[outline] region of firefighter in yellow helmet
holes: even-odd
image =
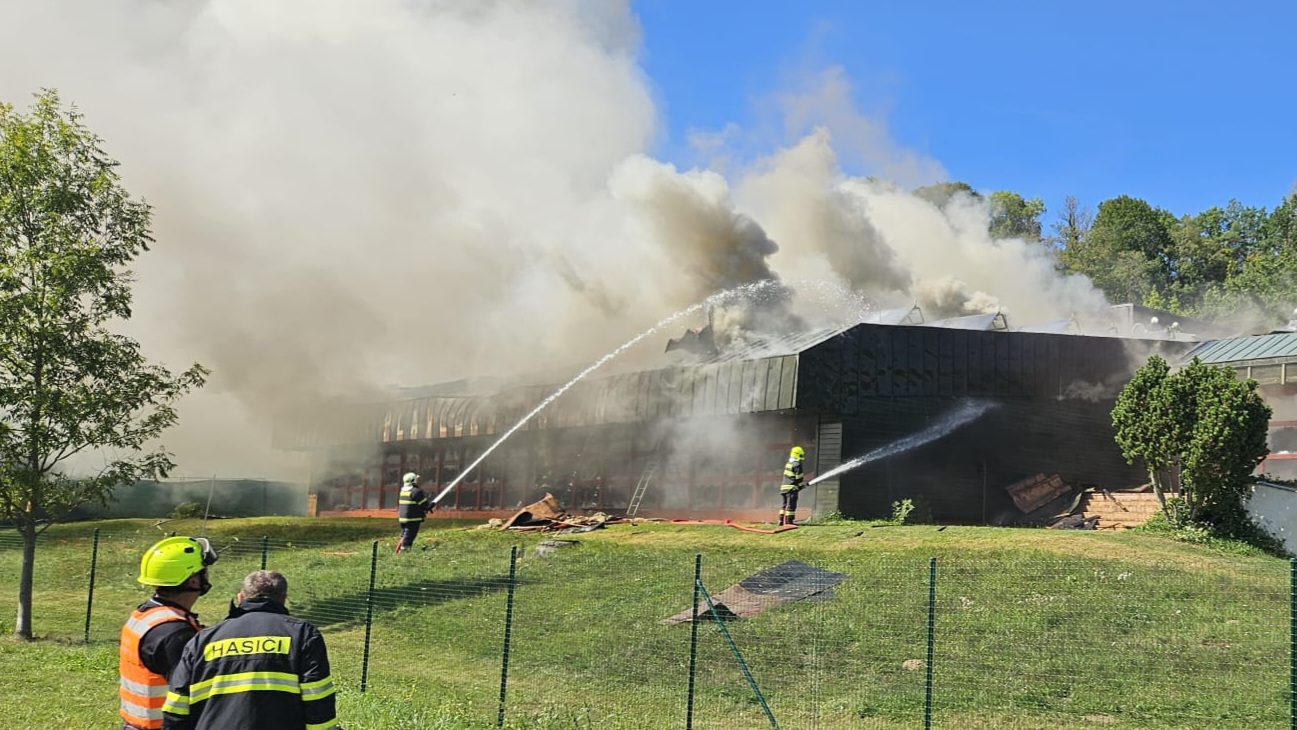
[[[156,730],[162,728],[163,716],[162,710],[168,687],[168,678],[179,661],[185,645],[202,627],[192,608],[197,599],[213,587],[208,579],[208,567],[218,559],[206,538],[168,537],[151,546],[141,558],[138,582],[154,588],[153,596],[135,609],[121,631],[119,649],[119,685],[120,711],[125,729]]]
[[[803,464],[805,452],[800,445],[791,447],[790,455],[783,472],[783,481],[780,488],[782,504],[779,516],[779,526],[795,526],[795,516],[798,498],[798,493],[805,487],[805,478]]]
[[[419,476],[414,472],[404,474],[403,485],[398,496],[398,520],[400,528],[400,536],[394,553],[399,554],[412,548],[427,511],[435,507],[430,497],[418,485]]]

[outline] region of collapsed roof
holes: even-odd
[[[995,395],[985,389],[1005,386],[1035,388],[1024,381],[1058,376],[1035,371],[1011,374],[1014,364],[1047,357],[1076,361],[1065,368],[1099,368],[1103,359],[1084,354],[1087,349],[1113,350],[1114,337],[1077,336],[1084,323],[1074,319],[1065,325],[1014,330],[1004,312],[925,322],[918,307],[876,311],[864,322],[772,335],[748,333],[721,351],[708,327],[693,331],[672,341],[659,367],[587,378],[526,424],[527,430],[790,410],[826,401],[822,390],[839,387],[843,369],[862,369],[856,395]],[[395,398],[320,407],[320,412],[296,419],[292,429],[277,423],[274,439],[277,448],[303,451],[323,446],[499,434],[557,391],[561,376],[546,377],[528,377],[521,381],[498,378],[468,379],[417,390],[405,390]],[[1172,361],[1194,344],[1169,327],[1160,334],[1147,328],[1123,340],[1142,343],[1147,353],[1165,352]],[[957,350],[971,358],[969,375],[958,383],[936,382],[937,358]],[[840,351],[847,340],[854,356]],[[1047,340],[1053,355],[1042,355]],[[939,385],[949,391],[926,393]]]

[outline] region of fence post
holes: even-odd
[[[266,570],[268,553],[268,536],[263,536],[261,551],[261,559],[260,568],[262,571]]]
[[[697,654],[698,628],[699,617],[698,616],[700,597],[699,589],[701,584],[701,553],[696,553],[695,558],[693,588],[692,614],[687,687],[686,730],[693,730],[692,720],[694,707]]]
[[[88,595],[85,622],[83,642],[88,644],[89,640],[94,588],[96,575],[97,561],[97,556],[100,528],[95,528],[93,532],[92,552],[89,579]]]
[[[506,703],[507,682],[511,640],[511,634],[515,592],[517,555],[518,548],[515,544],[511,549],[504,634],[504,639],[497,727],[503,727]]]
[[[1290,559],[1290,709],[1290,730],[1297,730],[1297,559]]]
[[[377,556],[378,552],[378,541],[372,541],[371,559],[371,565],[366,604],[365,634],[362,658],[362,666],[360,690],[363,694],[367,688],[367,676],[369,661],[373,611]]]
[[[717,627],[728,645],[735,660],[754,695],[764,711],[773,730],[779,730],[779,726],[749,668],[726,626],[724,619],[720,616],[715,603],[699,579],[695,583],[707,604],[709,615],[716,621]]]
[[[929,563],[929,585],[928,608],[926,665],[924,717],[924,730],[930,730],[932,719],[933,670],[935,635],[935,594],[937,573],[936,568],[937,562],[935,557],[931,557]]]

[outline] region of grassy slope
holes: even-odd
[[[712,525],[622,525],[566,538],[580,543],[541,558],[533,548],[553,535],[501,533],[432,522],[421,537],[431,548],[394,558],[391,524],[369,520],[254,519],[211,522],[206,532],[224,552],[215,570],[216,589],[197,605],[207,623],[219,617],[243,574],[260,564],[262,535],[269,537],[268,564],[291,580],[290,607],[325,629],[341,693],[341,718],[347,728],[488,727],[496,724],[510,548],[519,546],[506,719],[511,726],[667,728],[685,724],[690,625],[663,626],[660,621],[690,605],[695,554],[702,554],[703,583],[714,594],[761,569],[795,558],[846,575],[829,600],[796,602],[726,626],[764,700],[782,727],[918,728],[924,725],[930,558],[936,559],[933,683],[933,728],[1071,728],[1288,727],[1288,562],[1253,554],[1226,554],[1149,535],[979,528],[877,527],[854,523],[810,527],[770,537]],[[143,594],[131,581],[139,552],[162,533],[149,521],[98,522],[101,540],[89,645],[83,645],[91,525],[59,526],[41,543],[37,563],[36,628],[40,641],[0,641],[0,727],[112,727],[115,708],[115,636],[122,617]],[[699,627],[694,727],[767,727],[767,720],[724,636],[712,624]],[[371,653],[364,663],[364,621],[372,539],[380,539]],[[0,538],[0,581],[13,607],[19,553]],[[176,521],[162,527],[194,533],[199,523]],[[362,671],[367,672],[368,693],[358,693]],[[12,610],[0,628],[12,632]]]

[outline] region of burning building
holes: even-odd
[[[1196,344],[1167,327],[1161,334],[1103,330],[1131,336],[1083,336],[1076,321],[1015,331],[1002,313],[926,322],[917,308],[875,313],[864,322],[779,336],[752,336],[721,348],[707,327],[672,340],[657,367],[585,378],[530,419],[522,420],[558,388],[560,377],[521,385],[486,379],[460,381],[410,392],[383,403],[354,405],[280,424],[275,437],[278,448],[311,452],[313,509],[320,514],[393,514],[403,472],[417,472],[448,515],[478,518],[505,515],[551,492],[568,511],[668,517],[773,521],[778,508],[782,466],[792,444],[806,448],[807,473],[813,477],[872,451],[887,455],[823,480],[803,492],[801,513],[869,518],[889,517],[894,502],[908,498],[925,507],[936,522],[1003,525],[1022,515],[1006,488],[1036,473],[1050,474],[1076,489],[1092,486],[1118,489],[1141,484],[1146,475],[1123,461],[1113,439],[1110,414],[1116,395],[1151,353],[1176,361]]]

